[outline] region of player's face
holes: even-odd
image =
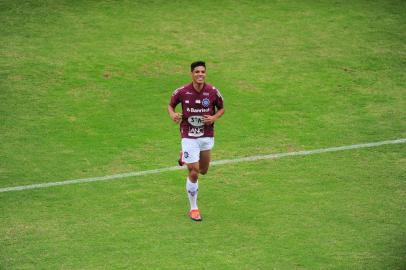
[[[203,84],[205,81],[206,74],[206,70],[204,66],[198,66],[194,68],[194,69],[191,73],[192,78],[193,82],[199,84]]]

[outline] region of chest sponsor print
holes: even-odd
[[[204,125],[203,116],[192,116],[188,117],[188,123],[193,126],[198,127],[202,126]]]
[[[203,109],[199,109],[191,108],[187,107],[186,110],[187,112],[198,113],[206,113],[210,111],[210,109],[208,108],[204,109],[203,107]]]
[[[204,126],[198,127],[194,127],[190,126],[189,128],[188,135],[191,137],[200,137],[204,135]]]

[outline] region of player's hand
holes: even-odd
[[[171,115],[171,117],[174,122],[179,124],[182,120],[182,114],[180,113],[175,113]]]
[[[204,124],[209,125],[214,123],[217,119],[215,116],[209,115],[204,115],[203,118]]]

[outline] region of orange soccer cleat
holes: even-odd
[[[190,210],[189,215],[190,218],[195,221],[202,221],[202,216],[201,218],[200,211],[197,209],[192,209],[194,210]]]

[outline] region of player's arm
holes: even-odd
[[[182,120],[182,114],[180,113],[175,112],[174,107],[173,107],[169,104],[167,109],[168,111],[168,113],[172,120],[176,123],[180,123]]]
[[[204,117],[203,119],[205,124],[212,124],[220,118],[225,112],[224,108],[219,109],[214,115],[204,115]]]
[[[168,113],[172,120],[176,123],[180,123],[182,120],[182,114],[180,113],[175,112],[176,105],[177,106],[181,101],[180,92],[181,94],[181,88],[179,88],[175,90],[172,95],[169,103],[167,109]]]
[[[213,115],[204,115],[204,117],[203,119],[205,124],[208,125],[212,124],[216,121],[225,113],[224,106],[223,98],[218,89],[215,89],[217,93],[217,97],[215,101],[215,106],[217,109],[216,113]]]

